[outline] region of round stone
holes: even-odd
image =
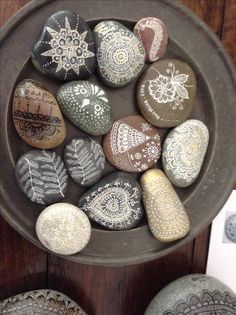
[[[94,84],[87,81],[74,81],[63,85],[59,90],[57,94],[57,98],[59,102],[62,111],[69,120],[77,127],[89,134],[96,136],[105,134],[111,129],[112,125],[111,106],[106,95],[104,90],[99,86]]]
[[[36,232],[39,239],[42,244],[48,249],[53,252],[57,254],[66,255],[71,255],[76,253],[82,250],[88,243],[90,239],[91,233],[91,226],[88,218],[85,213],[75,206],[67,203],[58,203],[50,206],[43,210],[43,211],[39,216],[36,223]]]
[[[112,20],[107,20],[99,23],[93,30],[97,54],[98,70],[102,80],[109,86],[114,87],[120,87],[128,84],[138,76],[143,68],[145,61],[145,51],[141,42],[130,30],[120,23]]]
[[[231,214],[233,215],[230,215],[227,219],[225,223],[225,234],[228,239],[233,242],[236,243],[236,214]]]
[[[34,80],[28,79],[19,83],[15,89],[13,101],[13,121],[17,132],[22,139],[31,146],[42,149],[49,149],[57,147],[64,141],[66,134],[66,126],[58,104],[54,97],[42,84]]]
[[[156,61],[164,56],[166,50],[168,38],[167,32],[164,23],[160,20],[154,17],[145,17],[138,21],[134,28],[134,33],[142,42],[145,49],[146,55],[146,62],[152,62]]]
[[[174,185],[180,187],[186,187],[192,184],[197,178],[200,172],[204,159],[208,145],[209,139],[209,133],[207,128],[203,122],[196,120],[190,119],[170,131],[166,138],[163,146],[162,161],[163,167],[166,174]]]
[[[64,153],[64,158],[67,169],[70,175],[76,183],[82,186],[90,186],[97,182],[101,178],[105,165],[105,156],[102,148],[98,142],[92,139],[83,137],[73,139],[66,145]]]
[[[130,229],[137,225],[143,215],[143,210],[141,202],[141,190],[137,182],[131,175],[120,172],[116,172],[108,175],[87,191],[79,200],[78,205],[88,216],[92,220],[105,227],[112,230],[125,230]]]
[[[176,126],[186,120],[191,112],[196,93],[196,78],[194,73],[190,66],[181,61],[172,59],[164,59],[156,62],[149,66],[139,81],[137,91],[137,95],[138,105],[143,116],[152,124],[159,127],[167,128]]]
[[[40,150],[33,150],[24,154],[17,162],[15,171],[16,173],[16,178],[20,188],[25,195],[33,202],[40,204],[51,204],[59,201],[65,198],[68,187],[68,177],[66,169],[61,157],[52,151]]]
[[[49,17],[44,26],[41,34],[32,51],[32,61],[37,70],[49,77],[56,79],[67,81],[89,78],[94,71],[96,63],[94,42],[93,35],[87,23],[77,14],[67,11],[58,11]]]
[[[160,157],[161,150],[159,130],[152,126],[139,115],[125,117],[119,120],[115,121],[110,132],[104,137],[103,146],[106,157],[110,163],[120,170],[127,172],[142,172],[154,165]]]

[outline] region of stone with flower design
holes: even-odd
[[[111,230],[127,230],[136,226],[143,216],[143,209],[141,201],[141,189],[137,181],[129,174],[121,172],[115,172],[106,176],[86,192],[78,201],[78,207],[86,213],[91,220]]]
[[[57,147],[64,141],[66,134],[66,126],[59,106],[54,96],[40,83],[34,80],[28,79],[20,82],[15,89],[13,101],[13,121],[17,132],[22,139],[28,144],[34,147],[42,149],[49,149]]]
[[[138,83],[137,96],[138,104],[141,112],[148,122],[156,126],[163,128],[167,128],[177,126],[187,119],[191,112],[196,93],[196,78],[193,71],[189,65],[179,60],[169,59],[164,59],[166,60],[157,61],[148,68],[142,76]]]
[[[59,102],[62,111],[65,115],[74,125],[82,130],[87,133],[96,136],[106,134],[110,130],[112,126],[112,121],[111,106],[106,95],[104,90],[99,86],[94,84],[87,81],[73,81],[65,84],[60,88],[57,94],[57,98]]]
[[[159,130],[151,125],[140,115],[135,115],[133,116],[128,116],[119,120],[115,121],[110,132],[104,137],[103,146],[106,157],[111,164],[122,171],[129,172],[142,172],[154,165],[158,161],[161,152],[160,135]]]
[[[36,69],[47,76],[56,79],[67,81],[89,78],[94,71],[96,63],[94,39],[88,24],[84,21],[82,17],[69,11],[58,11],[48,18],[43,28],[40,36],[38,40],[35,44],[32,51],[32,61]]]
[[[111,87],[119,87],[127,85],[139,75],[143,68],[145,61],[145,51],[142,42],[126,27],[117,21],[111,20],[103,21],[96,25],[93,31],[97,53],[98,71],[104,83]]]

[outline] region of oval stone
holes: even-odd
[[[97,60],[99,73],[104,83],[111,87],[120,87],[128,84],[138,76],[143,68],[145,61],[145,50],[140,40],[127,28],[119,22],[111,20],[99,22],[93,30],[97,54]]]
[[[138,21],[134,28],[134,33],[142,42],[145,49],[146,55],[146,62],[152,62],[156,61],[164,56],[166,50],[168,38],[167,32],[164,23],[160,20],[154,17],[145,17]]]
[[[79,200],[78,205],[88,216],[92,220],[108,229],[115,230],[125,230],[130,229],[137,225],[143,215],[143,210],[141,202],[141,190],[139,185],[135,179],[131,175],[120,172],[116,172],[108,175],[87,191]]]
[[[47,248],[51,251],[57,254],[66,255],[71,255],[76,253],[82,250],[88,243],[90,239],[91,233],[91,227],[90,222],[88,218],[85,213],[75,206],[67,203],[58,203],[50,206],[43,210],[39,216],[36,223],[36,233],[41,243]]]
[[[161,60],[154,63],[145,71],[138,83],[137,94],[138,105],[143,116],[153,125],[164,128],[172,127],[176,126],[185,121],[191,112],[196,93],[196,78],[194,73],[190,66],[180,60],[168,59]]]
[[[51,204],[57,202],[61,200],[65,197],[68,187],[68,177],[66,169],[61,157],[52,151],[40,150],[33,150],[24,154],[17,162],[15,171],[16,173],[16,178],[20,188],[25,195],[33,202],[40,204]]]
[[[57,98],[59,102],[61,109],[65,115],[74,125],[82,130],[87,133],[96,136],[106,134],[110,130],[112,126],[112,121],[111,106],[106,95],[104,90],[96,84],[91,83],[87,81],[74,81],[63,85],[59,90],[57,94]]]
[[[161,150],[159,130],[152,126],[139,115],[125,117],[119,120],[115,121],[110,132],[104,137],[103,146],[106,157],[110,163],[120,170],[127,172],[141,172],[149,168],[155,164],[160,156]]]
[[[55,98],[42,84],[34,80],[28,79],[19,83],[15,89],[13,101],[13,120],[16,130],[19,135],[25,142],[34,147],[44,149],[49,149],[57,147],[64,141],[66,134],[66,126],[61,111]]]
[[[172,183],[176,186],[181,187],[186,187],[190,185],[195,181],[198,176],[202,166],[208,145],[209,139],[209,133],[207,128],[203,122],[196,120],[191,119],[183,123],[177,127],[170,131],[165,140],[163,147],[162,162],[164,170],[167,175]]]
[[[69,11],[58,11],[49,17],[42,30],[41,34],[32,51],[32,60],[35,68],[45,75],[52,78],[67,81],[89,78],[94,71],[96,63],[95,52],[95,48],[93,36],[88,24],[84,21],[82,17]]]
[[[143,191],[143,201],[147,216],[150,229],[156,239],[163,242],[171,242],[183,238],[189,232],[190,226],[188,216],[179,198],[168,179],[162,171],[158,169],[152,169],[145,172],[142,176],[140,180],[141,187]]]
[[[236,295],[230,288],[215,278],[201,274],[191,274],[180,278],[172,282],[159,292],[151,302],[144,314],[145,315],[181,315],[179,314],[198,315],[220,315],[224,314],[231,315],[236,315]]]
[[[224,228],[225,234],[228,239],[229,240],[235,243],[236,243],[236,212],[235,214],[231,214],[227,219],[225,223],[225,227]]]
[[[97,182],[101,178],[105,165],[105,156],[102,148],[98,142],[92,139],[83,137],[73,139],[66,145],[64,153],[64,158],[67,169],[70,175],[74,181],[78,184],[82,186],[90,186]]]

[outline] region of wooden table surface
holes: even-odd
[[[56,289],[71,297],[90,315],[141,315],[151,300],[158,291],[171,281],[179,277],[191,273],[205,273],[210,231],[210,226],[194,240],[174,253],[152,262],[134,266],[113,268],[88,266],[71,262],[47,253],[34,246],[17,233],[4,219],[0,217],[0,300],[25,291],[45,288]],[[236,64],[236,0],[181,0],[182,3],[188,7],[204,20],[220,38]],[[30,0],[0,0],[0,22],[1,26],[12,15]]]

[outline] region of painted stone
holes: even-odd
[[[134,33],[142,42],[145,49],[146,55],[146,62],[152,62],[156,61],[164,56],[166,50],[168,38],[167,32],[164,23],[160,20],[154,17],[145,17],[138,21],[134,28]]]
[[[66,134],[66,126],[58,104],[53,95],[39,82],[28,79],[19,83],[15,89],[13,101],[13,120],[16,130],[19,135],[25,142],[34,147],[44,149],[49,149],[57,147],[64,141]]]
[[[66,255],[71,255],[76,253],[82,250],[88,243],[90,239],[91,233],[91,227],[89,219],[83,211],[77,207],[68,203],[58,203],[50,206],[43,210],[39,216],[36,223],[36,233],[41,243],[47,248],[51,251],[57,254]]]
[[[100,87],[94,84],[87,81],[73,81],[75,82],[70,82],[62,86],[59,90],[57,94],[57,98],[59,102],[61,109],[65,115],[74,125],[82,130],[87,133],[96,136],[105,134],[111,129],[112,125],[112,121],[111,106],[106,95],[104,90]]]
[[[163,146],[162,161],[163,167],[166,174],[174,185],[180,187],[186,187],[190,185],[195,181],[198,176],[202,166],[208,145],[209,139],[209,133],[207,128],[203,122],[196,120],[190,119],[192,120],[188,120],[177,127],[170,131],[166,138]]]
[[[89,78],[94,71],[96,63],[95,52],[95,48],[93,36],[88,24],[84,21],[82,17],[69,11],[58,11],[49,17],[44,26],[41,34],[38,40],[35,44],[32,51],[32,61],[36,69],[45,75],[52,78],[67,81]]]
[[[236,315],[236,295],[230,288],[215,278],[201,274],[190,274],[173,281],[158,293],[151,302],[144,314],[145,315],[180,315],[184,314],[189,315]]]
[[[83,137],[73,139],[66,145],[64,153],[64,158],[67,169],[70,175],[77,184],[84,186],[90,186],[97,182],[101,178],[105,165],[105,156],[102,148],[98,142],[92,139]]]
[[[65,295],[57,291],[53,290],[46,289],[44,290],[36,290],[23,293],[9,298],[0,302],[0,314],[17,315],[31,315],[35,314],[40,315],[56,315],[60,314],[67,315],[87,315],[79,305]]]
[[[181,61],[172,59],[164,59],[166,60],[161,60],[154,63],[145,71],[138,83],[137,94],[138,105],[143,116],[153,125],[164,128],[174,127],[185,121],[191,112],[196,93],[196,78],[194,73],[190,66]]]
[[[129,116],[121,119],[114,122],[113,126],[110,132],[104,137],[103,146],[106,157],[110,163],[120,170],[127,172],[141,172],[149,168],[155,164],[160,157],[161,149],[159,131],[148,123],[139,114],[134,116]]]
[[[188,216],[179,198],[165,174],[159,169],[152,169],[145,172],[140,179],[140,184],[143,191],[143,201],[151,231],[155,238],[163,242],[171,242],[183,238],[189,232],[190,226]]]
[[[105,227],[112,230],[125,230],[130,229],[137,225],[143,215],[143,209],[141,203],[141,190],[137,182],[131,175],[120,172],[116,172],[108,175],[87,191],[79,200],[78,205],[88,216],[92,220]]]
[[[127,28],[119,22],[110,20],[100,22],[95,28],[93,32],[97,51],[97,60],[99,73],[104,83],[111,87],[120,87],[128,84],[138,76],[143,68],[145,61],[145,50],[140,40]]]
[[[227,219],[225,223],[225,234],[228,239],[233,242],[236,243],[236,214],[231,214],[233,215],[230,215]]]
[[[40,150],[33,150],[24,154],[17,162],[15,171],[16,173],[16,178],[20,188],[25,195],[33,202],[46,205],[54,203],[59,201],[65,198],[66,193],[68,189],[68,177],[66,169],[61,157],[52,151]]]

